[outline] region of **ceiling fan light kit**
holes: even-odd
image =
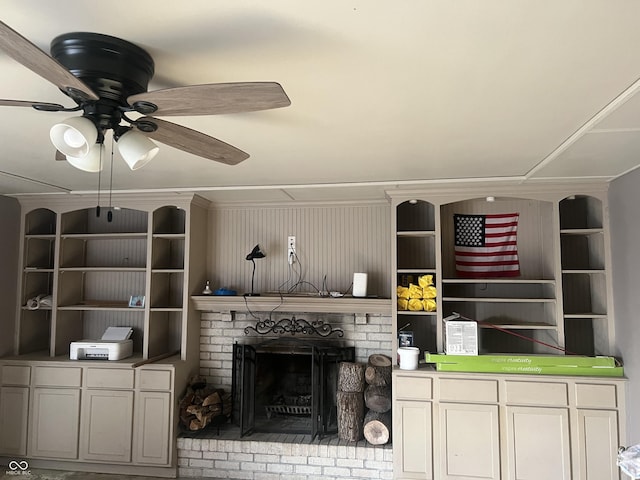
[[[68,155],[66,157],[67,162],[76,168],[88,172],[95,173],[102,170],[102,156],[105,150],[104,145],[96,143],[91,148],[88,154],[83,157],[76,157]]]
[[[101,146],[107,130],[112,130],[121,155],[132,170],[140,169],[157,154],[159,149],[148,137],[186,152],[229,165],[234,165],[250,157],[245,152],[205,134],[174,123],[148,116],[152,114],[163,116],[209,115],[258,111],[288,106],[291,102],[280,85],[274,82],[244,82],[194,85],[147,92],[148,84],[153,76],[155,67],[152,57],[143,49],[132,43],[109,35],[81,32],[69,33],[57,36],[51,43],[51,57],[9,26],[0,21],[0,49],[12,58],[55,85],[78,105],[70,109],[56,103],[0,99],[0,106],[31,107],[38,111],[83,111],[82,115],[68,119],[54,126],[50,132],[51,141],[71,165],[86,171],[99,171]],[[134,120],[126,115],[131,112],[146,115]]]
[[[86,156],[98,139],[98,132],[93,122],[87,118],[83,117],[72,117],[53,126],[50,131],[50,137],[53,144],[59,151],[68,156],[79,158]]]
[[[118,150],[121,155],[131,170],[136,170],[147,164],[159,151],[159,147],[145,136],[137,131],[129,130],[119,137],[117,144]]]

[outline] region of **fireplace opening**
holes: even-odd
[[[255,432],[310,434],[312,438],[337,432],[337,413],[336,394],[339,363],[345,361],[354,361],[356,348],[325,341],[312,342],[295,339],[275,339],[259,344],[235,344],[233,359],[233,419],[240,427],[242,436]]]

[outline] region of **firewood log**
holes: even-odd
[[[381,413],[370,410],[365,414],[363,433],[365,438],[371,445],[383,445],[387,443],[391,437],[391,411]]]
[[[358,392],[339,392],[337,394],[337,412],[338,434],[339,439],[349,441],[357,441],[361,439],[363,434],[364,404],[362,393]]]
[[[370,385],[365,389],[364,396],[365,404],[367,408],[376,412],[383,413],[389,411],[392,405],[391,391],[391,387],[386,387]]]
[[[365,385],[364,375],[365,365],[361,363],[342,362],[339,364],[338,381],[338,390],[344,392],[358,392],[363,393]]]
[[[214,404],[220,404],[221,402],[220,392],[217,390],[205,397],[202,404],[204,406],[208,406]]]
[[[365,370],[365,380],[367,384],[378,386],[391,386],[391,379],[392,365],[391,358],[380,354],[374,354],[369,357],[367,366]]]

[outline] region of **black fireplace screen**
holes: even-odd
[[[233,355],[233,421],[239,425],[242,436],[254,432],[310,434],[312,439],[337,432],[337,417],[336,394],[339,363],[344,361],[353,362],[355,358],[355,348],[342,346],[322,341],[316,343],[295,339],[275,339],[259,344],[234,344]]]

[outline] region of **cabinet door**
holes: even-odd
[[[394,449],[393,450],[395,479],[433,479],[432,450],[432,406],[431,402],[396,401],[393,414]]]
[[[169,443],[171,411],[171,394],[167,392],[140,392],[136,394],[135,437],[134,463],[165,465],[169,464]]]
[[[30,454],[34,457],[43,457],[73,459],[78,457],[79,412],[80,408],[80,389],[39,388],[33,388],[30,445]]]
[[[82,415],[81,459],[94,460],[114,462],[131,462],[131,448],[133,405],[133,391],[87,390],[83,398]]]
[[[578,423],[577,450],[574,454],[577,458],[578,480],[611,480],[619,478],[619,473],[616,465],[617,453],[619,446],[619,437],[617,412],[604,410],[578,410]]]
[[[498,405],[447,404],[443,403],[438,406],[440,423],[439,430],[440,456],[440,478],[447,480],[500,479],[500,459],[499,422]]]
[[[518,407],[507,407],[507,441],[508,463],[508,478],[514,480],[571,480],[569,421],[568,409],[561,408]]]
[[[0,454],[20,456],[26,455],[27,424],[29,391],[27,387],[2,387],[0,390]]]

